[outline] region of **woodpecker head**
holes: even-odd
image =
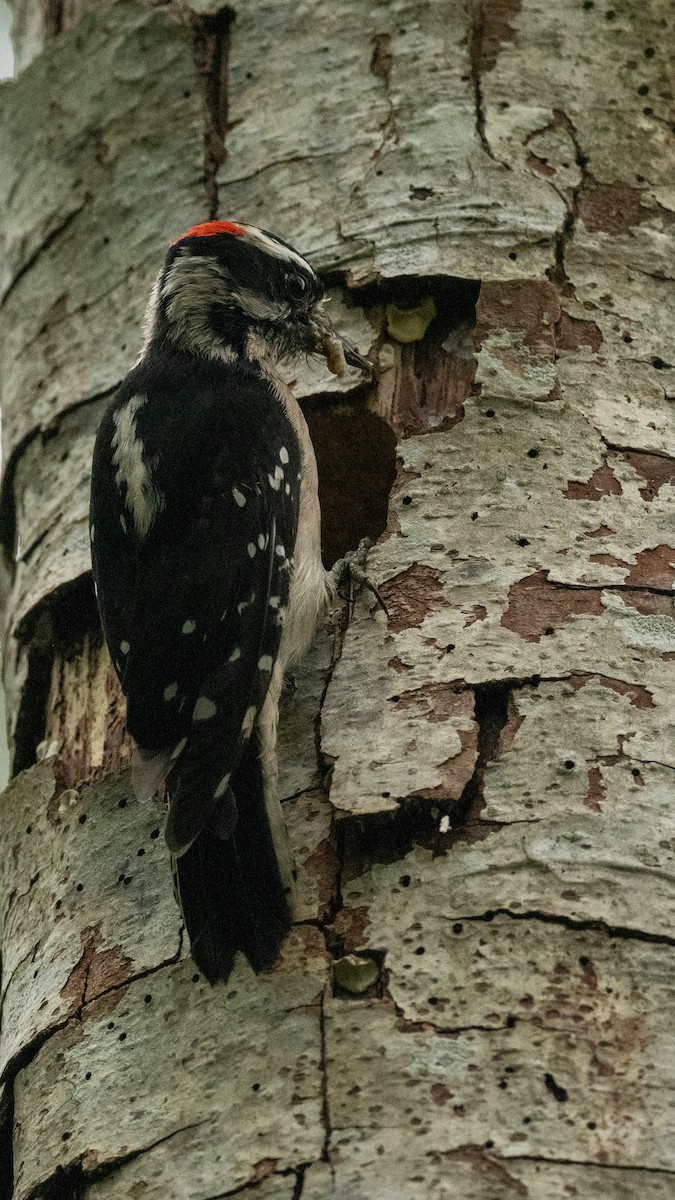
[[[166,338],[196,353],[218,358],[275,359],[315,353],[324,354],[333,373],[343,374],[345,361],[370,372],[371,364],[337,334],[323,312],[324,287],[309,263],[281,239],[254,226],[215,220],[192,228],[171,245],[163,270],[154,288],[146,318],[147,343]]]

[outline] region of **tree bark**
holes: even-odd
[[[2,976],[0,1195],[17,1200],[208,1200],[240,1194],[268,1200],[488,1200],[673,1197],[675,817],[673,806],[675,379],[673,83],[667,72],[674,17],[666,0],[624,0],[612,10],[590,0],[445,0],[249,0],[241,5],[14,0],[18,79],[0,90],[1,309],[6,601],[5,670],[15,775],[0,802]],[[168,238],[214,215],[249,220],[282,234],[327,274],[337,325],[380,362],[379,382],[366,388],[354,373],[340,385],[315,365],[291,371],[318,449],[328,563],[366,533],[379,539],[369,563],[388,613],[366,600],[329,622],[300,673],[281,728],[281,782],[301,875],[298,919],[277,969],[258,978],[241,963],[226,987],[209,988],[192,965],[172,895],[161,813],[140,808],[130,790],[123,701],[98,632],[87,547],[88,470],[95,427],[112,391],[135,359],[144,302]]]

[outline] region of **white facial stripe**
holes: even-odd
[[[290,315],[290,307],[282,302],[275,302],[272,298],[259,295],[245,288],[232,292],[233,299],[244,312],[255,319],[282,321]]]
[[[315,276],[313,269],[307,261],[294,251],[269,237],[256,227],[249,225],[241,225],[245,232],[243,238],[266,252],[283,261],[294,263]]]

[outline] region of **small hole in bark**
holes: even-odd
[[[125,876],[124,879],[124,885],[127,886],[132,882],[132,877],[130,876]]]
[[[382,798],[390,798],[391,794],[389,791],[386,791],[381,793]]]
[[[553,636],[555,632],[555,628],[551,626],[547,626],[544,630],[544,635],[547,636]]]
[[[400,695],[397,694],[390,697],[390,702],[397,703],[400,699]]]
[[[92,1075],[91,1071],[87,1071],[84,1077],[87,1082],[91,1079]]]
[[[82,813],[79,817],[78,820],[80,824],[84,824],[86,822],[87,818],[87,814]]]
[[[524,1118],[522,1123],[526,1125],[530,1123],[531,1123],[531,1117],[527,1116]]]
[[[126,1040],[127,1034],[126,1036],[126,1032],[121,1032],[118,1037],[118,1040],[121,1042],[125,1040]]]
[[[508,1086],[508,1084],[506,1080],[501,1080],[498,1085],[500,1089],[505,1090]]]
[[[502,109],[506,109],[510,107],[510,103],[508,101],[502,100],[504,101],[500,101],[499,106]]]
[[[485,1149],[490,1149],[494,1147],[494,1141],[492,1140],[487,1140],[484,1144]]]
[[[420,946],[415,949],[415,954],[419,956],[423,955],[426,951],[424,946]]]
[[[137,852],[137,856],[142,857],[145,853],[145,849],[141,847],[142,848],[139,848]]]
[[[436,1006],[439,1002],[437,997],[433,996],[428,998],[428,1003],[432,1006]]]
[[[641,778],[641,772],[639,768],[635,767],[631,769],[631,773],[634,778]]]
[[[615,11],[613,10],[608,10],[605,15],[607,20],[611,21],[615,19],[616,15]]]
[[[150,994],[146,994],[144,998],[144,1004],[148,1004],[152,1002],[152,995]]]
[[[463,925],[460,921],[453,924],[452,929],[453,933],[460,934],[463,930]]]
[[[660,370],[664,369],[665,365],[666,365],[664,361],[659,357],[654,357],[652,360],[652,365],[655,369]]]
[[[64,1142],[68,1141],[72,1135],[73,1134],[69,1131],[65,1131],[61,1136],[61,1140]]]
[[[151,832],[150,837],[152,840],[156,840],[159,836],[160,831],[158,830],[160,829],[155,829]]]
[[[399,885],[404,888],[410,887],[411,879],[411,875],[402,875],[399,880]]]
[[[596,1122],[592,1121],[588,1121],[590,1122],[587,1122],[587,1128],[590,1130],[595,1130],[597,1127]]]
[[[544,1077],[544,1082],[547,1089],[554,1097],[558,1102],[565,1102],[568,1098],[568,1093],[566,1089],[557,1083],[553,1076],[549,1073],[546,1073]]]
[[[479,516],[478,512],[474,512],[472,513],[471,514],[471,520],[473,521],[477,520]]]
[[[505,1023],[506,1027],[510,1029],[515,1027],[517,1022],[515,1016],[509,1015],[506,1019]]]
[[[579,962],[582,967],[588,966],[590,962],[588,956],[583,955],[579,957]]]
[[[647,58],[652,58],[655,54],[655,50],[651,47],[647,47],[644,51],[644,56]]]
[[[112,1021],[107,1023],[107,1028],[110,1030],[114,1029],[115,1025],[116,1024]]]
[[[653,115],[654,111],[652,107],[648,106],[647,106],[643,108],[643,114],[649,116]]]
[[[260,1083],[257,1082],[252,1085],[252,1091],[257,1092],[259,1091],[261,1086]]]
[[[517,252],[513,251],[511,251],[508,256],[510,260],[514,261],[518,258]]]
[[[575,765],[576,765],[574,761],[569,759],[564,762],[564,765],[567,770],[571,770],[574,769]]]
[[[192,977],[192,983],[196,983],[200,981],[200,975],[196,972]]]
[[[404,496],[402,500],[402,504],[407,506],[413,503],[412,498],[412,497],[408,496]]]
[[[32,826],[30,825],[26,827],[26,834],[30,835],[32,832]]]
[[[82,892],[83,890],[83,885],[80,883],[79,882],[77,886],[76,884],[76,889],[78,892]]]
[[[118,807],[122,809],[126,807],[127,803],[127,802],[126,798],[121,798],[118,803]]]
[[[517,545],[522,547],[528,546],[530,543],[528,539],[524,537],[522,537],[517,540]]]
[[[533,459],[537,458],[539,455],[539,450],[535,448],[531,448],[531,449],[527,451],[527,456]]]
[[[118,876],[118,883],[123,883],[125,878],[124,872]]]
[[[632,336],[628,333],[624,333],[622,336],[622,340],[627,344],[631,344],[633,340]]]
[[[447,645],[446,645],[444,653],[450,653],[454,651],[456,647],[455,644],[451,643]]]
[[[495,410],[493,409],[489,409],[485,411],[485,416],[491,418],[495,416]]]
[[[646,96],[649,92],[649,86],[645,84],[641,84],[637,89],[637,94],[641,96]]]
[[[58,912],[62,906],[62,900],[58,899],[55,903],[55,908]]]
[[[594,0],[584,0],[583,7],[584,10],[589,11],[594,8]]]

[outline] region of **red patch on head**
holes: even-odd
[[[188,231],[172,242],[173,246],[188,237],[201,237],[222,234],[237,236],[242,236],[245,232],[243,227],[233,222],[219,221],[211,221],[191,227]]]

